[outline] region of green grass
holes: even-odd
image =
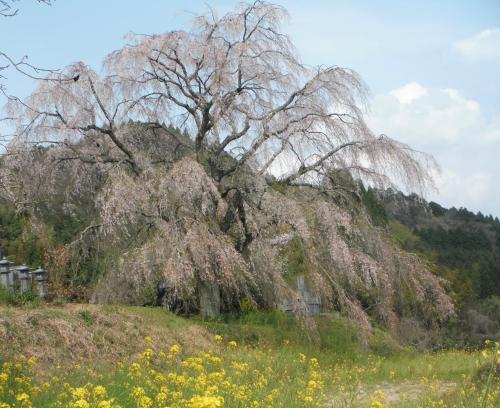
[[[216,320],[201,323],[213,333],[218,333],[247,345],[265,344],[271,346],[279,346],[286,342],[292,346],[304,350],[312,350],[331,353],[337,357],[349,357],[354,358],[363,351],[359,340],[356,326],[347,320],[328,317],[319,317],[308,323],[311,327],[308,332],[294,316],[276,311],[251,312],[240,315],[228,315]]]
[[[12,306],[29,306],[36,307],[40,305],[41,301],[37,295],[33,292],[29,291],[22,293],[18,291],[12,291],[0,286],[0,304]]]

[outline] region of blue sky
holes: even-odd
[[[447,206],[462,206],[500,216],[500,163],[500,0],[442,1],[327,1],[277,1],[290,12],[290,22],[286,27],[305,63],[345,66],[357,70],[371,89],[372,99],[369,121],[374,129],[406,142],[435,156],[443,170],[437,181],[440,192],[428,196]],[[40,66],[57,68],[81,60],[97,68],[106,54],[122,46],[124,34],[130,31],[141,33],[160,33],[175,29],[188,28],[193,13],[200,13],[206,10],[207,1],[147,0],[140,1],[118,0],[57,0],[51,7],[41,6],[30,0],[20,0],[19,15],[13,18],[0,20],[0,49],[14,57],[29,56],[31,62]],[[33,88],[33,83],[10,72],[7,82],[9,93],[26,96]],[[211,6],[222,13],[233,7],[235,1],[210,1]]]

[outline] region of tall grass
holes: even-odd
[[[9,290],[0,285],[0,304],[11,306],[37,306],[42,302],[39,298],[34,292],[30,291],[22,292]]]

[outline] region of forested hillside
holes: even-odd
[[[449,292],[458,307],[460,321],[457,325],[463,324],[464,328],[470,331],[473,340],[477,341],[499,333],[500,327],[500,222],[497,216],[471,212],[464,208],[454,208],[447,209],[434,202],[428,202],[415,195],[406,196],[402,193],[391,190],[376,193],[383,203],[383,208],[371,205],[378,210],[378,216],[386,221],[394,237],[406,250],[415,252],[431,263],[435,272],[449,281],[450,285]]]
[[[401,193],[389,191],[382,195],[386,210],[393,229],[397,234],[398,238],[406,248],[432,254],[434,261],[440,266],[449,268],[449,273],[455,276],[451,280],[456,281],[455,294],[463,301],[486,298],[493,295],[500,296],[500,222],[498,218],[491,215],[485,216],[480,211],[476,214],[464,208],[455,208],[447,209],[434,202],[427,202],[416,196],[405,196]],[[412,235],[405,236],[404,231],[397,223],[404,225],[411,230]]]

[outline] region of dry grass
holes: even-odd
[[[16,355],[22,354],[36,357],[42,367],[64,367],[73,365],[78,361],[88,361],[99,362],[103,365],[134,356],[144,349],[144,337],[150,336],[154,345],[164,348],[176,343],[181,345],[185,350],[196,351],[207,349],[210,343],[211,335],[201,327],[157,309],[71,304],[63,307],[45,306],[34,308],[25,308],[0,306],[0,343],[9,346],[0,348],[0,360],[7,360]]]

